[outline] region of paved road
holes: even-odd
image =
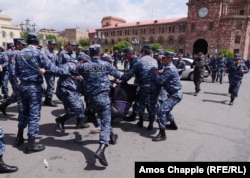
[[[9,114],[6,121],[2,120],[0,122],[5,131],[5,137],[7,146],[4,158],[6,163],[17,165],[19,167],[19,171],[15,173],[1,175],[1,177],[16,178],[24,177],[27,178],[77,178],[81,177],[92,178],[101,177],[108,178],[113,177],[126,178],[130,178],[134,177],[134,165],[135,161],[235,161],[250,161],[250,99],[249,94],[250,78],[250,74],[246,74],[238,96],[233,106],[228,106],[229,96],[227,95],[228,87],[227,76],[223,84],[216,83],[212,83],[210,78],[203,82],[201,86],[202,91],[197,97],[193,96],[194,86],[191,81],[182,81],[184,96],[183,100],[174,108],[173,113],[179,128],[177,131],[167,131],[167,140],[159,143],[152,142],[151,140],[158,132],[156,122],[152,131],[146,130],[147,122],[144,128],[137,128],[136,122],[126,122],[118,120],[113,124],[114,130],[120,136],[117,145],[110,145],[106,151],[106,156],[110,166],[105,168],[94,159],[93,154],[98,147],[98,135],[94,134],[89,134],[89,130],[93,127],[87,129],[79,130],[74,130],[75,122],[74,118],[67,123],[67,134],[63,135],[56,129],[55,118],[63,113],[63,108],[61,103],[55,96],[54,99],[59,106],[57,108],[43,107],[42,111],[39,141],[47,146],[44,151],[28,155],[23,153],[24,146],[19,149],[12,147],[16,135],[17,129],[16,113],[17,109],[15,104],[11,105],[7,110]],[[49,164],[48,168],[45,168],[43,161],[45,158]],[[4,118],[1,112],[0,118]]]

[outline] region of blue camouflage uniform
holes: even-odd
[[[223,79],[223,74],[225,67],[226,63],[225,62],[225,58],[222,56],[218,56],[220,57],[216,59],[216,82],[219,80],[221,84]]]
[[[7,106],[13,103],[17,102],[19,114],[18,116],[18,120],[20,120],[20,117],[21,117],[25,117],[22,112],[23,110],[23,105],[19,91],[18,86],[18,79],[17,79],[15,67],[16,63],[17,57],[20,52],[19,50],[14,50],[12,54],[9,59],[9,80],[12,87],[13,92],[11,96],[6,100],[6,104]],[[21,118],[21,119],[22,121],[23,119]]]
[[[101,120],[101,131],[99,140],[100,144],[104,144],[107,145],[109,144],[111,129],[112,131],[111,124],[111,108],[109,95],[110,91],[110,84],[111,86],[110,80],[108,76],[111,75],[115,77],[116,78],[120,78],[121,74],[109,63],[100,59],[100,57],[96,56],[95,56],[91,58],[91,61],[79,64],[76,69],[83,77],[85,82],[84,89],[84,97],[85,95],[87,101],[86,102],[91,106],[89,107],[94,108],[95,111],[98,115]]]
[[[44,75],[47,86],[45,93],[45,96],[48,98],[52,98],[53,96],[53,95],[55,88],[54,86],[55,82],[55,75],[52,73],[48,71],[49,72],[45,72]],[[49,49],[46,49],[45,52],[46,56],[47,54],[47,59],[48,59],[53,63],[54,63],[56,66],[58,62],[57,59],[57,55],[55,51],[53,49],[53,51]],[[51,42],[53,40],[50,40],[50,44]]]
[[[59,75],[69,75],[68,69],[66,65],[61,68],[57,67],[47,59],[45,54],[43,50],[38,49],[35,45],[30,44],[25,48],[18,53],[15,67],[17,79],[20,81],[19,90],[23,105],[23,110],[22,112],[25,118],[19,120],[18,127],[20,128],[24,128],[28,126],[28,137],[33,138],[37,136],[39,132],[39,123],[41,111],[43,87],[42,88],[43,80],[43,75],[39,74],[39,69],[44,68],[49,71]]]
[[[229,81],[229,92],[231,95],[231,99],[230,104],[232,104],[234,100],[238,95],[238,94],[243,77],[244,74],[249,72],[249,70],[245,64],[241,59],[237,59],[241,61],[239,63],[238,65],[235,61],[230,63],[231,64],[227,66],[227,70]]]
[[[208,64],[211,71],[212,82],[214,82],[216,77],[216,73],[217,65],[216,58],[217,57],[213,56]]]
[[[5,99],[7,99],[8,95],[8,91],[9,71],[8,65],[10,56],[12,52],[12,50],[8,49],[10,50],[4,51],[6,52],[1,53],[0,60],[0,65],[2,66],[3,70],[4,71],[0,72],[0,86],[2,90],[2,94],[3,94]]]
[[[140,121],[139,120],[138,126],[142,128],[142,123],[144,112],[146,105],[146,101],[149,96],[149,104],[150,108],[149,115],[150,120],[153,121],[155,118],[157,110],[156,106],[158,97],[160,91],[160,87],[156,84],[155,79],[155,75],[153,70],[154,68],[158,68],[158,64],[156,60],[149,55],[144,55],[131,67],[127,73],[122,76],[121,80],[125,82],[129,80],[133,75],[136,75],[136,79],[138,84],[139,84],[139,89],[137,93],[137,97],[136,102],[137,103],[136,110],[138,113]],[[144,46],[141,51],[146,50],[150,47],[148,47]]]
[[[82,122],[84,118],[84,104],[82,99],[81,98],[79,90],[79,86],[80,86],[82,82],[80,78],[69,76],[60,76],[57,82],[56,95],[62,102],[66,113],[65,117],[68,119],[71,117],[76,117],[78,123]],[[59,65],[62,64],[66,64],[70,66],[75,66],[78,62],[76,58],[76,54],[74,51],[70,52],[69,53],[66,49],[60,53],[58,60],[59,60]],[[76,72],[75,75],[79,75]]]
[[[168,93],[168,97],[163,100],[158,110],[158,118],[159,128],[161,129],[165,129],[165,126],[168,118],[169,121],[173,121],[174,118],[171,112],[174,106],[181,101],[182,97],[182,87],[180,81],[178,72],[175,66],[171,63],[170,64],[166,66],[161,74],[161,75],[156,76],[156,81],[158,85],[162,86],[167,93]]]
[[[2,156],[4,154],[5,150],[4,134],[4,132],[1,126],[0,127],[0,156]]]

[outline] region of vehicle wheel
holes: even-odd
[[[189,77],[189,80],[193,81],[194,77],[194,75],[192,71],[191,74],[190,72],[188,79]]]

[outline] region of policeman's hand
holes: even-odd
[[[3,70],[2,66],[0,66],[0,72],[4,71]]]
[[[40,68],[39,71],[40,76],[41,75],[45,73],[47,71],[43,68]]]
[[[157,68],[154,68],[154,71],[155,75],[159,75],[159,72]]]

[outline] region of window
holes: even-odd
[[[6,38],[6,32],[4,31],[2,31],[2,38]]]
[[[213,30],[214,26],[214,24],[215,23],[211,22],[209,24],[209,29],[210,31]]]
[[[240,10],[239,13],[239,15],[244,15],[244,10]]]
[[[191,26],[191,32],[195,32],[195,29],[196,27],[194,23],[192,23]]]
[[[241,41],[241,36],[237,35],[235,38],[235,43],[239,44]]]
[[[241,28],[242,30],[242,24],[241,20],[237,20],[239,21],[236,21],[236,29],[240,30]]]

